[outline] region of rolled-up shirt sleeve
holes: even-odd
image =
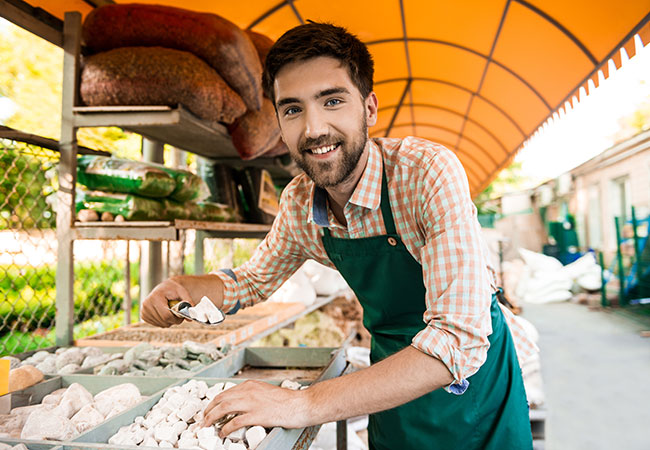
[[[306,259],[303,249],[296,241],[291,229],[292,223],[290,219],[292,213],[289,205],[292,188],[290,184],[283,192],[280,202],[280,210],[269,232],[248,261],[237,268],[230,270],[222,270],[214,272],[224,282],[223,311],[228,312],[240,306],[246,307],[267,299],[272,294],[303,264]]]
[[[460,163],[453,153],[445,149],[435,154],[433,167],[422,175],[421,220],[419,227],[425,235],[425,242],[420,255],[426,292],[425,328],[413,338],[412,345],[423,352],[442,361],[453,376],[454,381],[444,389],[455,394],[463,394],[469,385],[467,379],[476,372],[486,360],[489,346],[488,336],[492,333],[490,309],[492,288],[475,208],[471,200],[466,175]]]

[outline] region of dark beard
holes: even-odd
[[[318,187],[323,188],[335,186],[346,180],[356,168],[367,142],[367,123],[364,115],[358,136],[359,139],[351,141],[349,151],[347,141],[330,136],[323,136],[316,139],[310,139],[301,144],[301,148],[310,148],[337,143],[340,144],[339,151],[344,152],[340,162],[335,165],[332,161],[316,162],[309,160],[301,149],[299,158],[293,158],[296,163],[310,178]],[[334,176],[332,177],[321,176],[326,173]]]

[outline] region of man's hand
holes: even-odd
[[[259,425],[265,427],[301,428],[312,424],[309,419],[308,390],[300,390],[296,391],[276,386],[260,381],[249,380],[218,394],[205,409],[202,426],[207,427],[229,414],[238,414],[234,418],[225,424],[219,433],[223,437],[243,427]]]
[[[177,282],[172,279],[168,279],[157,286],[143,301],[141,317],[146,322],[153,325],[161,327],[168,327],[172,325],[181,323],[184,320],[175,316],[169,309],[168,301],[173,300],[178,300],[188,302],[193,305],[195,305],[187,289]]]

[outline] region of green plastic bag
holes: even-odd
[[[102,191],[135,194],[147,197],[160,198],[167,197],[175,191],[177,184],[173,176],[160,168],[142,162],[92,155],[84,155],[78,158],[78,181],[89,189]]]
[[[197,175],[188,171],[180,169],[174,169],[160,165],[152,165],[152,167],[157,167],[164,171],[174,178],[176,183],[176,187],[170,196],[174,200],[181,202],[196,200],[203,200],[209,196],[209,189],[206,183]]]
[[[78,212],[83,209],[95,210],[98,214],[105,212],[109,212],[115,216],[119,215],[124,217],[127,221],[153,221],[168,220],[166,214],[163,202],[154,199],[128,194],[78,190],[76,197],[76,211]]]
[[[236,211],[232,208],[226,205],[212,202],[196,202],[196,210],[192,218],[194,220],[224,222],[239,222],[240,218]]]

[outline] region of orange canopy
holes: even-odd
[[[326,21],[345,26],[368,44],[376,63],[375,88],[380,104],[379,122],[370,131],[371,135],[396,137],[415,135],[439,142],[454,150],[466,169],[473,195],[480,193],[511,160],[522,145],[540,126],[584,88],[588,90],[598,85],[600,71],[606,79],[610,58],[618,68],[621,63],[620,49],[624,48],[630,58],[634,53],[634,35],[638,33],[644,45],[650,40],[650,0],[474,0],[452,1],[413,0],[252,0],[246,1],[218,0],[140,0],[139,3],[155,3],[220,14],[242,28],[249,28],[275,39],[288,29],[308,20]],[[27,0],[29,4],[62,19],[65,11],[76,10],[85,15],[96,5],[109,3],[105,0]]]

